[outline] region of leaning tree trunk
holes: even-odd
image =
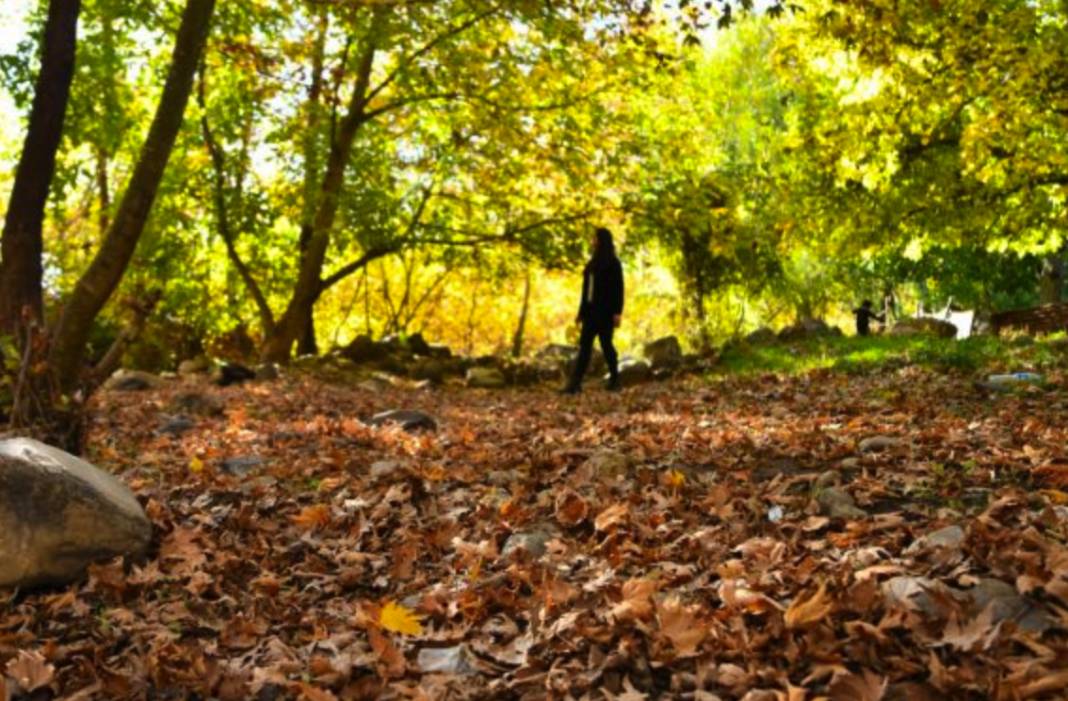
[[[90,265],[77,283],[52,334],[51,367],[60,388],[67,393],[76,387],[82,374],[87,342],[96,317],[118,285],[133,255],[153,205],[174,144],[182,124],[198,63],[207,39],[216,0],[187,0],[174,48],[172,61],[156,113],[127,188],[103,242]]]
[[[377,53],[377,42],[381,39],[379,30],[388,10],[383,4],[376,4],[366,47],[360,59],[354,88],[346,114],[331,145],[310,232],[302,232],[302,236],[307,236],[306,247],[302,246],[298,278],[285,311],[265,343],[261,355],[264,362],[285,362],[289,360],[293,345],[309,326],[315,303],[323,290],[322,269],[342,194],[346,170],[356,135],[367,119],[366,111],[372,71]]]
[[[61,139],[75,63],[77,25],[81,0],[50,0],[42,42],[41,67],[37,79],[26,138],[16,172],[0,244],[0,332],[13,333],[19,328],[23,310],[28,309],[34,320],[40,321],[43,314],[42,291],[42,230],[45,206],[55,168],[56,155]]]
[[[519,359],[522,355],[526,323],[527,323],[531,293],[531,276],[528,268],[526,275],[523,300],[521,309],[515,332],[513,338],[511,353],[513,357]]]

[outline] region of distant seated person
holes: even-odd
[[[880,315],[875,313],[872,308],[873,304],[870,300],[864,300],[859,308],[853,310],[856,320],[856,331],[858,336],[867,336],[871,334],[870,325],[871,320],[876,320],[881,323],[885,323],[885,315]]]

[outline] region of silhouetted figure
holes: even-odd
[[[856,327],[857,335],[862,336],[866,336],[870,335],[870,322],[873,319],[885,324],[885,315],[880,315],[875,313],[872,308],[873,304],[870,300],[864,300],[858,309],[853,310],[856,320]]]
[[[572,376],[564,389],[565,393],[576,394],[580,391],[582,380],[590,362],[594,339],[598,338],[608,366],[610,375],[608,389],[617,391],[620,387],[617,353],[612,341],[614,329],[620,325],[624,301],[624,285],[622,267],[616,254],[610,231],[605,228],[598,228],[595,232],[591,258],[584,270],[581,300],[576,322],[581,324],[579,352]]]

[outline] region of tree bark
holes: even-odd
[[[28,308],[34,320],[41,321],[43,314],[42,285],[43,270],[42,255],[43,251],[42,232],[45,208],[59,148],[75,65],[78,16],[80,12],[80,0],[50,0],[42,43],[41,68],[37,78],[27,133],[18,165],[6,215],[0,248],[0,332],[14,332],[19,328],[24,308]]]
[[[90,265],[77,283],[54,329],[50,363],[57,382],[64,391],[70,391],[78,384],[89,336],[96,317],[118,285],[133,255],[153,205],[174,144],[182,124],[197,67],[207,39],[215,6],[215,0],[187,0],[175,43],[172,60],[157,110],[130,180],[108,232]]]
[[[380,27],[388,8],[380,4],[375,4],[371,26],[366,38],[366,46],[360,58],[354,89],[346,115],[331,146],[310,234],[302,233],[302,238],[307,237],[306,247],[302,251],[299,275],[287,308],[263,346],[262,359],[266,362],[285,362],[289,360],[294,343],[307,328],[315,303],[322,291],[321,275],[344,184],[345,173],[355,138],[360,128],[366,121],[366,112],[371,76],[381,36]]]
[[[531,292],[531,277],[529,269],[526,274],[523,301],[515,333],[513,337],[513,342],[511,352],[513,358],[520,358],[522,354],[526,322],[527,322]]]
[[[1050,304],[1059,303],[1062,299],[1066,269],[1065,258],[1067,251],[1063,248],[1056,253],[1045,258],[1042,263],[1039,284],[1040,297],[1042,304]]]

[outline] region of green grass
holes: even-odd
[[[968,373],[992,373],[1026,371],[1041,372],[1068,365],[1068,341],[1063,333],[1035,339],[1026,338],[1000,339],[988,336],[980,336],[962,341],[925,337],[872,336],[868,337],[845,336],[752,346],[743,343],[735,344],[725,350],[713,371],[713,375],[745,375],[771,373],[794,375],[817,369],[829,368],[849,373],[916,365],[944,371],[958,371]]]

